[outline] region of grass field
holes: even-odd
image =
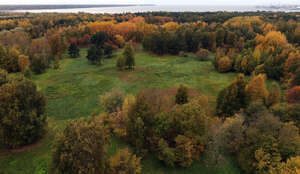
[[[204,62],[197,61],[192,57],[187,57],[165,56],[161,57],[151,56],[143,51],[136,54],[136,70],[132,72],[123,72],[117,71],[115,66],[116,58],[105,60],[102,66],[90,65],[85,58],[86,52],[85,48],[81,52],[81,57],[76,59],[69,59],[66,54],[64,59],[60,62],[60,70],[49,69],[46,73],[39,75],[34,75],[32,78],[38,86],[41,91],[45,93],[48,99],[48,103],[46,113],[49,118],[48,133],[41,141],[27,149],[26,151],[17,153],[0,151],[0,174],[4,173],[11,174],[45,174],[51,157],[51,144],[56,133],[61,131],[68,121],[81,117],[86,117],[92,114],[101,112],[101,108],[98,104],[99,96],[115,88],[123,89],[127,93],[137,94],[142,88],[153,87],[159,87],[165,89],[171,89],[183,84],[207,95],[212,105],[215,103],[216,96],[221,89],[230,84],[232,80],[236,75],[235,73],[220,74],[215,71],[210,61]],[[218,168],[208,167],[202,162],[195,163],[193,166],[187,169],[170,169],[166,167],[151,155],[142,161],[144,174],[158,174],[162,173],[169,174],[194,174],[198,173],[213,174],[236,174],[240,172],[234,163],[229,160],[224,164]],[[110,149],[108,149],[109,153],[114,153],[118,148],[126,145],[113,137]]]

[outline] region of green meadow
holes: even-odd
[[[47,106],[46,113],[48,117],[48,134],[40,141],[35,144],[19,150],[21,152],[8,152],[4,150],[0,150],[0,174],[45,174],[51,159],[51,145],[56,133],[60,133],[68,121],[82,117],[87,117],[93,114],[97,114],[101,112],[101,108],[99,105],[99,96],[115,88],[122,89],[125,93],[136,94],[143,88],[158,87],[172,94],[180,84],[184,84],[193,91],[198,94],[204,94],[208,96],[211,106],[214,107],[217,95],[220,90],[230,84],[237,74],[233,73],[222,74],[215,71],[213,66],[210,61],[201,62],[197,60],[191,55],[187,57],[169,56],[152,56],[145,52],[139,51],[135,54],[136,60],[136,69],[133,71],[118,71],[115,66],[116,62],[116,57],[121,53],[119,52],[111,59],[105,59],[102,66],[98,66],[89,64],[86,58],[86,49],[82,49],[80,58],[72,59],[65,55],[63,60],[60,60],[60,69],[49,69],[46,73],[39,75],[33,75],[32,79],[37,85],[40,91],[44,92],[47,97]],[[148,155],[143,161],[143,173],[148,174],[194,174],[198,173],[213,174],[236,174],[241,173],[235,163],[229,159],[223,164],[218,167],[206,166],[204,157],[202,161],[194,163],[189,169],[167,168],[152,155]],[[108,150],[108,154],[113,154],[118,148],[126,146],[123,142],[113,137]]]

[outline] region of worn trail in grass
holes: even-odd
[[[81,117],[86,117],[92,114],[101,112],[101,107],[98,106],[99,95],[109,91],[114,88],[119,88],[123,90],[127,93],[136,94],[143,88],[153,87],[168,88],[178,87],[180,84],[184,84],[191,88],[198,90],[208,96],[213,106],[217,93],[223,88],[231,83],[236,74],[232,73],[222,74],[216,72],[210,62],[201,62],[196,60],[192,57],[187,57],[165,56],[161,57],[151,56],[143,51],[136,54],[136,61],[137,67],[135,71],[131,72],[118,71],[115,66],[116,58],[105,60],[101,66],[90,65],[85,58],[86,50],[82,49],[80,58],[74,59],[65,58],[60,63],[60,69],[55,70],[50,68],[47,73],[40,75],[36,75],[32,78],[36,83],[41,91],[45,93],[48,99],[48,103],[46,113],[49,118],[49,132],[46,137],[42,140],[38,146],[28,151],[19,153],[0,153],[0,173],[42,174],[45,173],[51,156],[51,143],[56,133],[61,131],[67,121]],[[239,172],[235,165],[229,161],[218,168],[207,167],[200,162],[187,169],[170,169],[166,168],[157,160],[151,156],[143,160],[144,173],[148,174],[153,173],[188,174],[199,173],[234,174]],[[119,140],[113,139],[109,152],[114,153],[117,148],[124,145]]]

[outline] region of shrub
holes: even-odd
[[[104,95],[100,96],[100,104],[104,109],[105,112],[111,113],[119,111],[122,109],[122,105],[124,101],[124,95],[123,91],[117,89],[113,89],[111,92],[107,93]]]
[[[185,51],[180,51],[178,55],[181,57],[187,57],[188,56],[187,53],[183,52]]]
[[[188,91],[187,87],[186,87],[182,85],[181,84],[177,91],[177,93],[175,97],[175,103],[178,104],[184,104],[188,102]]]
[[[232,65],[233,63],[231,59],[227,56],[220,58],[220,60],[218,62],[218,72],[222,72],[221,73],[230,71],[231,69],[232,71]]]
[[[121,149],[114,155],[110,157],[109,162],[109,173],[112,174],[140,174],[142,171],[141,160],[142,159],[138,157],[137,156],[130,153],[128,148],[124,148],[126,149]]]
[[[45,110],[45,97],[41,93],[37,91],[36,85],[31,81],[23,77],[17,77],[9,80],[6,84],[3,84],[0,88],[0,134],[2,138],[3,145],[8,148],[17,148],[29,144],[33,143],[43,136],[44,132],[45,132],[46,118],[43,114]]]
[[[49,61],[47,57],[45,55],[41,54],[36,54],[32,57],[31,62],[31,67],[32,71],[38,74],[44,73],[49,66]]]
[[[108,134],[99,121],[95,118],[87,121],[85,121],[82,119],[72,121],[67,125],[62,134],[58,134],[55,139],[53,147],[52,158],[50,169],[51,173],[57,173],[72,174],[76,173],[91,174],[104,174],[106,166],[105,154],[106,150],[106,143],[108,140]]]
[[[125,66],[125,62],[123,58],[122,57],[118,57],[116,64],[116,65],[118,69],[119,70],[123,70]]]
[[[201,61],[208,61],[209,59],[209,51],[205,49],[199,49],[196,54],[197,59],[199,59]]]
[[[174,167],[176,162],[176,160],[175,149],[170,147],[169,146],[167,142],[163,139],[160,139],[158,143],[158,158],[164,162],[167,166]]]
[[[0,69],[0,86],[1,86],[6,83],[8,82],[8,74],[6,70],[2,69]]]
[[[176,158],[176,160],[179,164],[179,165],[183,167],[187,167],[191,165],[193,161],[193,154],[195,153],[194,150],[195,150],[192,141],[187,137],[182,135],[178,135],[175,140],[176,144],[175,151],[177,160]]]
[[[296,86],[294,87],[288,91],[287,95],[286,96],[287,101],[290,103],[300,103],[300,86]]]

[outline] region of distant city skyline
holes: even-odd
[[[86,1],[78,0],[64,0],[63,2],[60,0],[6,0],[0,0],[0,5],[19,4],[53,4],[146,4],[167,5],[283,5],[300,4],[300,0],[242,0],[244,1],[238,0],[211,0],[207,1],[191,0],[137,0],[110,0],[109,2],[104,0],[84,0]]]

